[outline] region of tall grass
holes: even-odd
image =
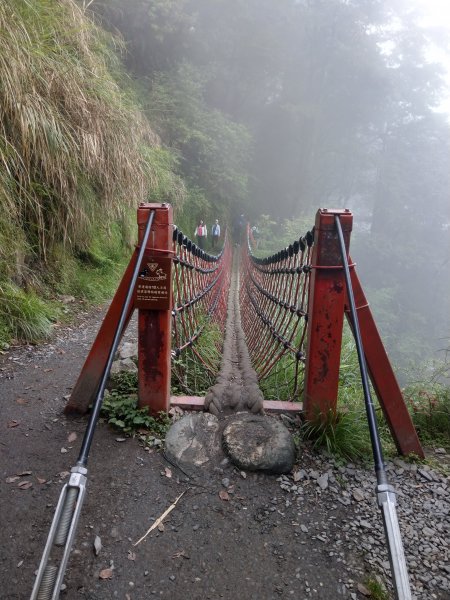
[[[304,365],[301,361],[297,362],[296,358],[290,353],[284,353],[276,362],[269,374],[258,382],[266,400],[296,401],[300,402],[303,391],[304,381]]]
[[[33,292],[26,292],[13,284],[9,283],[4,283],[0,285],[0,344],[4,343],[11,338],[18,339],[28,342],[34,342],[47,338],[50,332],[52,323],[56,320],[58,313],[57,308],[51,304],[42,300]]]
[[[320,415],[311,423],[306,423],[303,430],[304,436],[313,442],[316,447],[323,447],[333,454],[349,460],[357,459],[372,460],[372,452],[363,391],[356,347],[353,335],[347,323],[344,326],[341,354],[337,408],[335,413],[331,412],[324,417]],[[386,455],[396,454],[395,446],[374,390],[370,389],[374,404],[378,427],[383,449]]]
[[[370,442],[368,436],[368,429],[365,421],[360,412],[356,410],[343,410],[342,406],[335,412],[330,410],[325,417],[318,415],[312,422],[305,422],[302,428],[302,434],[303,438],[312,442],[313,447],[326,449],[328,453],[348,460],[361,459],[367,460],[371,458],[370,447]]]
[[[408,386],[404,392],[407,404],[413,421],[416,427],[419,436],[423,443],[433,445],[441,445],[450,450],[450,388],[442,383],[432,382],[428,381]]]
[[[153,190],[158,197],[180,204],[184,196],[184,186],[173,170],[176,165],[173,158],[159,147],[159,140],[140,111],[133,91],[122,70],[119,55],[123,48],[123,43],[93,23],[74,0],[4,0],[0,5],[0,300],[0,340],[8,337],[8,331],[28,339],[33,334],[12,321],[28,318],[26,309],[22,315],[19,309],[28,293],[30,303],[52,290],[79,293],[84,297],[100,297],[89,275],[113,270],[115,258],[105,262],[105,251],[99,263],[93,264],[96,240],[107,240],[114,223],[121,223],[125,242],[128,236],[125,225],[131,208],[148,199]],[[34,306],[44,319],[45,313],[42,303]]]
[[[189,347],[182,351],[179,357],[172,357],[172,393],[176,394],[180,394],[200,395],[205,394],[209,387],[213,385],[220,370],[220,365],[222,356],[223,342],[223,335],[219,328],[216,324],[206,323],[206,326],[202,333],[191,348]],[[201,326],[206,317],[197,315],[197,327]]]
[[[324,420],[319,414],[315,421],[304,426],[303,433],[306,438],[312,440],[317,447],[324,447],[333,454],[350,459],[359,458],[372,459],[372,455],[364,399],[354,339],[347,325],[344,330],[341,358],[337,412],[328,414]],[[443,382],[435,382],[432,377],[417,382],[403,390],[403,396],[422,445],[450,447],[450,388]],[[397,451],[390,431],[373,389],[372,394],[382,446],[386,456],[395,455]]]
[[[22,227],[36,252],[45,259],[47,250],[56,241],[75,246],[85,244],[93,216],[107,215],[108,221],[122,214],[125,206],[145,198],[150,183],[140,148],[141,144],[156,145],[157,139],[147,123],[111,74],[120,72],[116,51],[119,42],[94,25],[73,0],[29,2],[25,0],[9,0],[0,4],[0,25],[2,32],[0,40],[0,158],[4,168],[0,180],[0,201],[2,210],[17,227]]]

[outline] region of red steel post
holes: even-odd
[[[314,242],[311,262],[312,268],[310,283],[307,336],[307,347],[304,396],[303,400],[306,420],[312,421],[320,415],[324,420],[330,411],[336,412],[345,297],[345,283],[338,237],[335,222],[335,214],[340,215],[346,248],[348,252],[353,216],[349,210],[338,210],[320,209],[316,215]]]
[[[172,274],[171,276],[172,258],[173,215],[172,207],[168,204],[143,203],[139,206],[138,213],[139,243],[142,238],[149,209],[156,212],[143,261],[141,274],[138,278],[135,294],[135,307],[139,310],[138,321],[138,394],[140,407],[147,407],[153,415],[161,411],[168,412],[170,404],[171,354]]]
[[[424,453],[405,403],[402,393],[392,368],[378,331],[371,311],[355,269],[351,269],[351,278],[358,315],[359,324],[366,362],[369,370],[370,376],[380,404],[398,450],[403,455],[414,453],[424,459]],[[347,316],[351,327],[351,319],[347,311]]]
[[[130,286],[138,254],[135,250],[110,305],[77,380],[65,409],[65,414],[72,414],[76,413],[83,414],[87,412],[90,404],[94,401],[108,358],[120,317],[121,312]],[[128,312],[124,326],[125,330],[135,307],[131,305]]]

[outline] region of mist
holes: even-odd
[[[163,142],[176,155],[179,172],[190,184],[189,213],[196,218],[201,215],[231,223],[236,214],[245,213],[253,223],[266,214],[274,221],[273,236],[286,221],[301,219],[312,223],[318,207],[349,208],[355,213],[351,252],[385,343],[397,366],[410,371],[402,377],[411,381],[421,369],[428,370],[430,361],[445,361],[450,342],[450,310],[449,115],[438,110],[446,92],[443,64],[430,61],[430,45],[445,53],[448,31],[423,26],[424,19],[406,2],[361,0],[168,0],[114,0],[91,7],[106,26],[122,35],[128,47],[124,57],[127,67],[145,91],[147,116]]]

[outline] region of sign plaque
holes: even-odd
[[[172,259],[169,257],[165,257],[150,255],[144,255],[141,268],[136,283],[134,295],[134,299],[135,307],[139,309],[152,310],[172,310],[171,285],[171,275]]]

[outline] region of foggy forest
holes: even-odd
[[[107,25],[120,31],[127,44],[126,66],[146,89],[148,117],[167,146],[176,153],[181,174],[210,201],[206,218],[244,212],[257,223],[262,214],[268,216],[260,225],[274,222],[266,238],[278,238],[285,220],[311,224],[318,207],[352,208],[355,224],[351,249],[386,344],[402,367],[423,364],[430,359],[444,359],[450,333],[449,194],[449,114],[436,111],[446,87],[443,66],[426,58],[430,42],[448,47],[448,31],[421,27],[419,14],[409,2],[318,0],[168,0],[154,1],[132,0],[126,3],[110,1],[97,8]]]

